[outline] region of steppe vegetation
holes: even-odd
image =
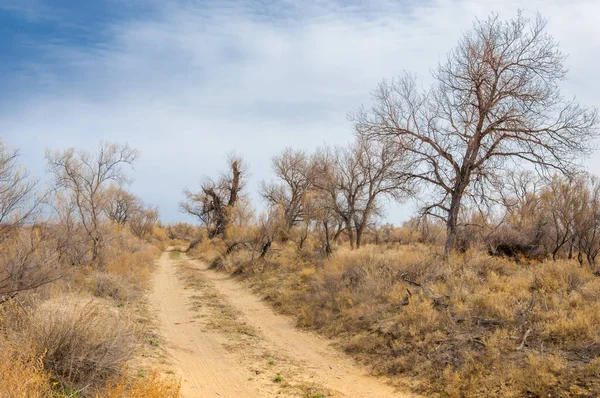
[[[374,373],[389,375],[396,382],[427,394],[451,397],[594,397],[600,395],[600,274],[596,258],[600,250],[600,182],[583,170],[577,159],[589,154],[598,135],[596,110],[562,97],[558,86],[565,76],[564,58],[541,18],[529,20],[520,15],[506,22],[494,16],[477,22],[433,73],[433,86],[421,91],[411,75],[381,83],[373,94],[373,107],[354,112],[356,140],[347,147],[322,148],[310,153],[289,148],[273,158],[274,180],[262,182],[260,189],[267,209],[256,217],[246,191],[248,167],[241,156],[232,156],[220,178],[204,180],[199,191],[186,190],[182,210],[198,218],[202,228],[180,232],[192,242],[188,253],[244,280],[281,312],[295,316],[299,327],[316,330],[334,339],[341,348],[372,368]],[[419,214],[399,228],[381,222],[384,201],[413,199],[419,204]]]
[[[141,200],[126,191],[128,179],[126,167],[134,162],[139,154],[125,145],[101,143],[95,153],[72,150],[47,152],[47,166],[53,178],[49,188],[34,180],[19,162],[19,153],[0,142],[0,397],[49,397],[53,396],[106,397],[178,397],[178,382],[153,373],[145,377],[136,377],[127,365],[144,343],[145,334],[150,331],[143,298],[159,248],[167,239],[166,232],[157,225],[158,209],[144,205]]]
[[[245,282],[280,312],[294,316],[299,327],[320,332],[375,373],[388,376],[394,384],[436,397],[597,397],[600,390],[600,180],[584,170],[579,160],[592,153],[598,134],[598,112],[560,94],[560,85],[566,75],[565,59],[540,16],[532,21],[520,15],[505,22],[494,16],[475,23],[433,73],[431,87],[422,90],[412,74],[381,83],[372,94],[372,106],[352,113],[355,139],[345,147],[322,147],[310,152],[289,148],[272,158],[273,180],[259,184],[265,211],[257,213],[248,193],[249,166],[241,155],[229,156],[225,170],[215,179],[204,179],[199,190],[186,189],[180,210],[198,219],[199,227],[183,223],[163,226],[157,210],[128,191],[130,167],[140,154],[126,145],[102,142],[94,152],[71,149],[46,152],[49,187],[32,178],[19,160],[19,153],[0,142],[0,397],[179,397],[179,380],[133,364],[138,352],[159,345],[144,300],[156,257],[169,244]],[[385,223],[384,211],[387,201],[417,202],[418,212],[400,227]],[[289,376],[277,374],[269,382],[286,385]]]

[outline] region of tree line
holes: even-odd
[[[101,142],[95,152],[71,149],[46,152],[47,171],[52,177],[50,187],[42,187],[39,181],[31,178],[26,168],[19,163],[19,151],[10,148],[0,141],[0,244],[3,248],[0,264],[0,303],[14,298],[20,292],[36,288],[60,278],[72,267],[90,265],[96,269],[105,266],[104,251],[108,250],[114,235],[112,228],[117,225],[128,229],[140,239],[150,234],[159,217],[158,209],[145,203],[138,197],[127,191],[127,186],[131,181],[126,171],[138,158],[139,152],[123,144]]]
[[[366,229],[372,228],[382,213],[383,200],[416,199],[420,206],[419,219],[435,219],[445,227],[444,256],[459,248],[458,238],[478,214],[494,232],[506,227],[509,215],[514,216],[523,202],[518,192],[507,193],[507,181],[516,175],[538,180],[545,185],[543,196],[551,196],[556,184],[576,185],[580,205],[592,212],[596,180],[585,175],[580,159],[591,154],[598,134],[598,111],[561,95],[560,83],[566,77],[565,56],[547,30],[547,22],[540,15],[531,20],[520,14],[505,22],[496,15],[477,21],[432,73],[433,83],[427,88],[421,88],[412,74],[381,83],[372,94],[372,106],[360,109],[351,116],[355,131],[355,140],[346,147],[324,147],[309,153],[288,148],[272,159],[275,182],[261,182],[260,192],[269,209],[257,221],[260,236],[252,238],[263,256],[275,239],[285,240],[294,239],[301,248],[310,230],[322,236],[322,251],[331,254],[333,242],[343,235],[352,248],[361,247]],[[186,190],[182,210],[197,217],[207,229],[210,237],[223,236],[238,222],[252,218],[244,191],[248,167],[240,156],[229,158],[228,168],[217,180],[206,179],[198,191]],[[553,225],[555,246],[551,251],[554,257],[566,246],[584,254],[591,263],[596,260],[590,245],[596,247],[595,218],[580,210],[578,219],[586,218],[586,225],[573,221],[544,221],[545,225]],[[566,207],[548,213],[536,207],[533,213],[542,212],[559,220]],[[520,193],[528,198],[539,193]],[[561,207],[560,200],[550,205]]]

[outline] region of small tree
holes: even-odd
[[[133,234],[137,237],[141,239],[145,237],[152,232],[159,219],[159,211],[157,207],[148,205],[147,207],[142,204],[137,210],[136,212],[132,213],[130,218],[128,224]]]
[[[19,152],[9,148],[0,140],[0,242],[1,246],[0,255],[0,304],[13,298],[22,291],[31,290],[55,280],[61,276],[57,266],[57,256],[49,242],[47,235],[48,229],[44,226],[35,227],[33,221],[42,199],[36,195],[36,181],[30,180],[26,169],[19,165]]]
[[[403,150],[396,145],[382,145],[376,142],[359,138],[347,148],[326,149],[317,154],[313,159],[310,174],[310,179],[313,189],[321,191],[322,197],[328,200],[327,208],[333,210],[343,222],[352,248],[361,246],[363,234],[372,219],[381,213],[380,200],[384,195],[398,200],[411,193],[404,174]]]
[[[524,163],[532,165],[538,170],[569,174],[578,168],[578,158],[591,152],[591,143],[598,134],[596,110],[579,105],[575,100],[564,100],[557,85],[565,77],[564,58],[557,44],[546,31],[546,22],[539,16],[532,21],[519,14],[516,18],[503,22],[496,16],[476,22],[472,31],[464,35],[457,46],[437,68],[433,75],[435,82],[428,91],[420,92],[412,75],[381,84],[373,95],[374,105],[370,111],[361,111],[355,118],[359,133],[364,137],[400,144],[412,159],[411,177],[427,186],[433,197],[423,208],[424,213],[441,217],[446,224],[447,236],[445,247],[446,256],[453,249],[461,206],[467,199],[479,204],[491,198],[495,188],[493,183],[502,181],[503,173]]]
[[[46,152],[46,158],[49,170],[54,177],[56,187],[68,191],[78,214],[79,220],[83,225],[91,244],[91,260],[95,263],[99,263],[103,240],[101,226],[105,196],[105,191],[111,181],[120,184],[125,184],[130,182],[123,167],[127,165],[131,166],[140,153],[126,145],[101,142],[96,153],[92,153],[82,150],[76,151],[72,149],[64,151]]]
[[[29,219],[37,208],[40,202],[39,198],[35,198],[36,181],[29,179],[29,172],[18,164],[19,152],[16,150],[10,150],[0,139],[0,237],[10,230],[23,224],[23,222]]]
[[[105,191],[104,208],[105,213],[112,222],[123,225],[127,224],[130,220],[133,214],[140,212],[142,207],[141,200],[134,195],[119,186],[112,185]]]
[[[201,223],[207,227],[209,236],[212,238],[219,235],[224,237],[225,233],[233,218],[235,209],[246,181],[247,175],[247,171],[242,158],[231,155],[228,160],[229,168],[228,172],[222,174],[218,180],[207,179],[202,183],[200,192],[193,192],[188,189],[183,190],[186,200],[180,203],[180,210],[198,218]]]
[[[105,191],[104,208],[105,213],[112,222],[129,227],[133,234],[140,238],[142,238],[152,231],[153,227],[157,223],[159,215],[158,208],[153,206],[147,205],[138,197],[127,191],[121,187],[112,185]]]
[[[578,190],[580,193],[576,207],[574,221],[575,232],[579,253],[579,262],[583,262],[581,254],[585,254],[587,260],[590,266],[596,271],[596,259],[600,252],[600,180],[594,176],[587,176],[579,181],[581,188]]]
[[[307,174],[308,160],[306,154],[302,151],[295,151],[288,147],[284,152],[272,159],[272,169],[279,181],[280,182],[274,183],[261,182],[261,195],[267,202],[270,207],[279,207],[283,213],[287,233],[289,234],[289,230],[304,220],[306,216],[304,206],[304,198],[310,186]]]

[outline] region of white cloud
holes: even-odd
[[[567,63],[571,71],[564,92],[577,95],[585,103],[596,105],[600,86],[595,76],[600,30],[594,19],[600,11],[597,1],[505,1],[500,7],[496,1],[435,1],[420,5],[384,0],[350,7],[323,2],[306,3],[299,6],[282,1],[263,14],[249,8],[246,2],[227,2],[225,6],[196,3],[169,3],[152,19],[114,22],[104,34],[109,40],[87,48],[71,48],[56,44],[39,46],[43,59],[21,75],[23,82],[16,99],[3,100],[0,110],[0,130],[9,144],[21,147],[28,163],[41,174],[44,148],[84,147],[93,149],[99,139],[126,141],[143,152],[135,172],[134,190],[149,202],[158,204],[167,219],[183,218],[176,208],[184,186],[195,187],[203,175],[212,175],[224,165],[224,155],[233,150],[246,156],[252,166],[252,190],[260,179],[269,178],[269,158],[287,145],[309,149],[325,143],[338,145],[352,139],[352,128],[345,115],[369,100],[369,93],[380,79],[393,77],[406,70],[415,71],[426,85],[430,71],[470,26],[474,17],[485,18],[492,10],[511,17],[519,7],[531,14],[537,10],[550,19],[549,30],[560,40],[564,51],[571,55]],[[392,205],[388,216],[397,223],[412,211],[408,205],[401,208]],[[589,167],[600,173],[600,162],[592,160]]]

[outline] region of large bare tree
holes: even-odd
[[[82,150],[69,149],[65,151],[45,152],[49,171],[53,174],[56,186],[69,192],[80,220],[91,242],[91,258],[94,263],[99,262],[103,239],[101,232],[101,226],[106,189],[111,181],[121,185],[130,182],[123,166],[132,165],[140,153],[126,145],[111,143],[101,142],[96,152],[92,153]]]
[[[569,173],[578,167],[579,156],[590,154],[590,144],[597,135],[597,111],[580,105],[573,99],[566,99],[560,94],[559,83],[565,77],[564,56],[546,29],[546,21],[539,16],[531,21],[520,14],[513,19],[504,22],[494,15],[483,21],[477,21],[472,31],[466,34],[433,73],[434,82],[429,90],[420,90],[411,74],[389,82],[383,81],[374,93],[374,106],[368,111],[360,111],[355,118],[360,135],[400,144],[412,158],[412,177],[426,185],[432,199],[423,206],[423,212],[443,218],[447,227],[446,256],[453,249],[461,206],[467,199],[479,203],[490,198],[494,182],[500,181],[505,170],[528,163],[540,171]]]
[[[185,200],[179,204],[182,211],[198,218],[202,224],[206,226],[210,238],[220,235],[223,237],[234,216],[235,207],[238,203],[247,178],[247,170],[243,160],[240,156],[231,155],[228,159],[229,170],[221,174],[219,180],[207,179],[202,183],[200,192],[193,192],[188,189],[184,189]]]

